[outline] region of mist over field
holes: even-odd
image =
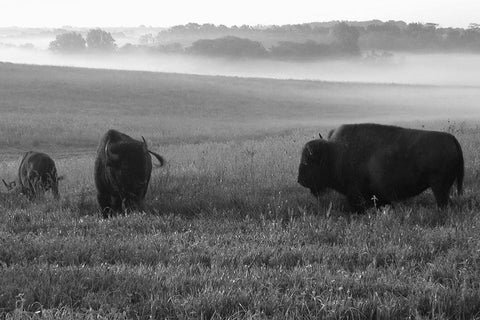
[[[232,59],[168,54],[129,53],[119,54],[97,54],[71,55],[57,54],[39,49],[5,48],[0,48],[0,61],[16,63],[110,69],[196,74],[285,79],[304,79],[328,81],[386,83],[473,86],[480,86],[480,78],[477,73],[480,68],[480,55],[470,54],[420,54],[398,53],[390,59],[383,61],[378,61],[366,59],[358,60],[333,60],[300,62],[253,59],[236,60]]]

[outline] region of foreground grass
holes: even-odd
[[[464,151],[466,167],[465,194],[444,211],[437,211],[431,192],[427,192],[395,207],[373,209],[363,216],[347,215],[343,198],[332,192],[317,201],[295,182],[301,146],[334,123],[333,119],[349,119],[394,110],[379,107],[395,93],[406,92],[403,100],[392,102],[391,106],[410,108],[431,98],[434,103],[443,100],[443,107],[456,96],[464,108],[473,103],[478,92],[470,88],[454,92],[444,88],[349,85],[231,79],[181,76],[3,65],[0,107],[2,111],[0,142],[9,147],[62,150],[65,145],[73,149],[53,153],[59,172],[67,178],[61,182],[62,201],[55,202],[49,196],[32,204],[20,196],[0,193],[0,316],[10,319],[299,319],[400,319],[411,318],[468,319],[480,317],[479,218],[480,131],[477,122],[412,122],[405,125],[453,132],[458,138]],[[147,210],[107,220],[100,219],[93,189],[93,163],[96,141],[108,124],[133,135],[146,131],[152,148],[167,158],[166,167],[154,171],[147,198]],[[21,152],[9,150],[1,154],[0,173],[6,180],[14,178]],[[330,120],[324,127],[291,129],[291,123],[314,124],[300,119],[317,117],[317,112]],[[170,109],[157,107],[164,97]],[[168,122],[167,131],[161,131],[162,121]],[[134,113],[128,107],[135,104],[139,106]],[[193,123],[197,126],[190,132],[188,126]],[[34,109],[37,116],[26,117]],[[173,113],[178,121],[170,122]],[[277,102],[284,107],[272,108]],[[295,101],[294,108],[286,106]]]
[[[104,221],[89,216],[80,218],[74,211],[58,209],[53,212],[16,210],[3,217],[1,236],[1,254],[0,301],[4,312],[46,313],[63,308],[71,312],[111,317],[144,318],[281,318],[398,318],[419,317],[472,318],[480,312],[478,231],[480,220],[474,211],[460,213],[452,211],[441,213],[419,206],[404,207],[361,217],[329,219],[303,212],[290,212],[288,219],[261,215],[257,217],[239,217],[234,213],[201,214],[188,218],[176,215],[157,216],[136,214]]]
[[[79,318],[236,319],[279,318],[289,319],[348,318],[352,319],[433,318],[476,318],[480,313],[480,235],[480,199],[476,193],[480,149],[477,128],[471,127],[456,132],[464,149],[467,164],[465,195],[455,199],[447,211],[436,210],[432,194],[428,192],[393,208],[374,209],[361,217],[344,214],[344,201],[337,194],[328,194],[318,202],[294,182],[298,156],[298,140],[302,133],[253,141],[172,146],[163,150],[170,162],[165,170],[155,172],[148,196],[149,213],[137,213],[106,220],[99,218],[90,179],[83,172],[90,170],[91,157],[79,158],[63,187],[63,199],[57,203],[48,198],[33,205],[16,196],[3,195],[0,204],[0,308],[10,318]],[[60,167],[64,170],[75,159],[60,160]],[[328,219],[324,213],[331,202]]]

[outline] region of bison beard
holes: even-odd
[[[457,191],[461,194],[464,174],[464,163],[462,150],[456,138],[448,133],[420,130],[373,124],[357,124],[355,125],[344,125],[330,132],[328,140],[319,139],[308,142],[303,149],[299,171],[298,182],[317,196],[326,188],[331,188],[346,196],[353,210],[361,212],[374,205],[382,205],[403,200],[416,195],[431,187],[439,208],[443,208],[448,204],[450,188],[457,179]]]
[[[159,155],[149,150],[146,142],[142,136],[143,141],[136,140],[127,135],[115,130],[109,130],[102,138],[97,150],[97,157],[95,163],[95,183],[97,191],[97,199],[104,218],[125,210],[143,210],[143,203],[150,179],[152,168],[152,162],[150,154],[155,155],[161,166],[164,162],[163,158]]]

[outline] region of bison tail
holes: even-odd
[[[158,160],[160,165],[158,166],[163,166],[165,162],[164,158],[158,154],[149,150],[147,151],[154,156]]]
[[[460,196],[463,192],[464,169],[464,159],[462,149],[457,139],[454,136],[454,140],[457,147],[460,160],[457,167],[457,178],[456,176],[457,184],[457,192]]]

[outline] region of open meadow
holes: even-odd
[[[60,182],[61,201],[54,201],[50,194],[32,204],[19,195],[8,194],[3,186],[0,196],[0,316],[7,319],[407,319],[480,319],[480,87],[344,83],[244,78],[49,67],[0,63],[0,178],[13,181],[22,153],[30,149],[50,153],[65,180]],[[455,134],[463,149],[466,167],[463,197],[452,194],[452,203],[445,211],[438,211],[430,191],[393,207],[375,208],[362,215],[347,215],[344,198],[332,192],[317,200],[296,182],[302,145],[340,124],[369,121],[445,131]],[[93,163],[99,138],[111,127],[137,138],[145,136],[151,149],[165,157],[168,165],[154,170],[146,201],[148,210],[105,220],[99,214],[93,182]]]

